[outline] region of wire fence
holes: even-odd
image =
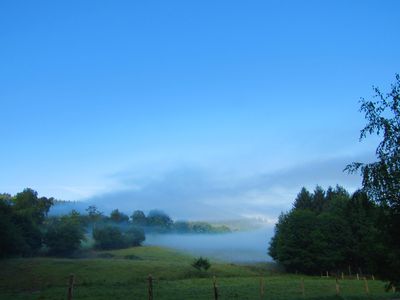
[[[188,288],[179,290],[179,286],[173,284],[174,281],[162,280],[157,280],[151,274],[144,280],[147,284],[140,286],[145,288],[146,292],[140,299],[156,300],[157,299],[175,299],[173,298],[167,298],[172,289],[177,299],[212,299],[216,300],[227,299],[258,299],[262,300],[273,299],[309,299],[318,299],[318,297],[338,296],[339,298],[344,296],[361,297],[365,297],[365,299],[373,299],[372,289],[376,291],[377,286],[381,287],[381,282],[375,285],[375,278],[373,275],[363,276],[356,274],[352,276],[346,276],[343,274],[333,276],[327,273],[319,278],[315,278],[294,276],[283,280],[277,276],[272,278],[264,277],[250,277],[245,280],[242,278],[225,278],[217,279],[216,275],[211,278],[192,279],[200,286],[195,290]],[[80,286],[76,284],[75,275],[71,274],[68,279],[67,294],[67,300],[73,300],[75,292]],[[393,285],[390,292],[393,296],[396,292],[396,289]]]

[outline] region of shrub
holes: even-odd
[[[72,253],[80,248],[81,242],[84,238],[84,231],[82,226],[79,220],[79,214],[73,211],[71,214],[64,216],[60,218],[53,219],[48,225],[47,231],[44,237],[44,241],[46,245],[49,249],[49,253],[55,255],[67,255]]]
[[[106,226],[93,229],[93,237],[95,240],[95,248],[107,250],[112,249],[118,249],[130,247],[135,246],[140,246],[145,239],[144,233],[142,230],[135,228],[131,228],[124,232],[119,227],[111,226]]]
[[[200,258],[197,259],[193,261],[192,266],[193,267],[200,271],[202,270],[207,271],[211,266],[211,265],[208,260],[208,259],[200,257]]]
[[[128,246],[140,246],[141,244],[145,239],[145,235],[143,230],[138,228],[132,227],[126,231],[124,235],[126,242]]]

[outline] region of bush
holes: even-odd
[[[145,235],[143,230],[138,228],[133,227],[126,231],[126,233],[124,235],[128,246],[140,246],[141,244],[145,239]]]
[[[100,249],[108,250],[109,249],[113,249],[124,248],[125,245],[124,242],[123,236],[121,230],[117,227],[105,226],[107,227],[97,228],[93,229],[93,237],[95,241],[95,248]]]
[[[70,213],[72,214],[63,217],[54,219],[48,224],[48,228],[46,233],[44,237],[44,241],[46,245],[49,249],[49,253],[55,255],[67,255],[72,253],[80,248],[81,242],[84,238],[84,232],[83,227],[79,221],[79,214],[75,212]]]
[[[211,265],[208,260],[208,259],[200,257],[200,258],[197,259],[193,261],[192,266],[193,267],[200,271],[202,270],[207,271],[211,266]]]
[[[95,248],[107,250],[112,249],[117,249],[126,248],[134,246],[140,246],[143,241],[145,240],[145,236],[143,231],[139,229],[135,228],[131,228],[124,232],[118,227],[112,226],[104,226],[106,227],[95,228],[93,231],[93,237],[95,240]]]

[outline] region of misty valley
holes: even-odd
[[[318,185],[312,193],[303,187],[295,198],[292,209],[281,214],[274,227],[258,219],[207,221],[174,221],[166,212],[154,209],[147,212],[136,210],[129,214],[113,208],[107,215],[92,204],[79,212],[73,203],[38,196],[37,192],[28,188],[15,195],[0,194],[0,209],[2,230],[0,288],[5,299],[34,299],[38,296],[47,299],[56,299],[63,294],[66,278],[70,278],[68,288],[68,299],[72,299],[72,289],[78,299],[90,292],[90,298],[107,299],[110,295],[107,288],[112,288],[116,296],[126,298],[131,285],[134,296],[145,299],[147,293],[157,292],[157,298],[164,299],[207,299],[211,290],[206,286],[213,284],[214,293],[229,298],[238,296],[256,298],[263,295],[267,285],[278,299],[293,299],[306,292],[316,298],[330,294],[331,286],[336,285],[336,295],[342,293],[355,299],[362,299],[363,288],[377,299],[390,299],[397,289],[391,286],[393,293],[385,292],[385,282],[379,279],[381,264],[387,256],[378,225],[385,215],[385,210],[370,200],[367,194],[360,190],[352,194],[342,187],[324,189]],[[168,284],[171,280],[176,286],[172,291]],[[301,289],[290,287],[300,283]],[[97,292],[90,291],[90,287],[96,287]]]
[[[213,0],[190,1],[98,0],[0,0],[0,300],[400,300],[400,0],[253,0],[249,1]]]

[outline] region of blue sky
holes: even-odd
[[[233,212],[246,206],[248,214],[267,213],[272,206],[278,210],[288,208],[301,185],[312,188],[317,184],[341,184],[353,190],[359,183],[358,177],[344,176],[341,171],[347,163],[355,159],[371,159],[377,140],[372,138],[360,145],[357,138],[365,120],[358,110],[360,97],[371,97],[373,84],[387,89],[400,68],[398,29],[399,1],[0,1],[0,110],[1,114],[0,187],[2,192],[14,193],[31,186],[43,195],[72,200],[120,197],[122,205],[142,206],[134,199],[144,197],[139,191],[154,191],[144,207],[155,205],[168,207],[172,203],[183,201],[190,207],[193,200],[209,205],[219,204]],[[193,187],[206,186],[207,192],[199,199],[199,189],[182,188],[182,181]],[[166,196],[160,182],[170,187]],[[289,186],[286,178],[293,178]]]

